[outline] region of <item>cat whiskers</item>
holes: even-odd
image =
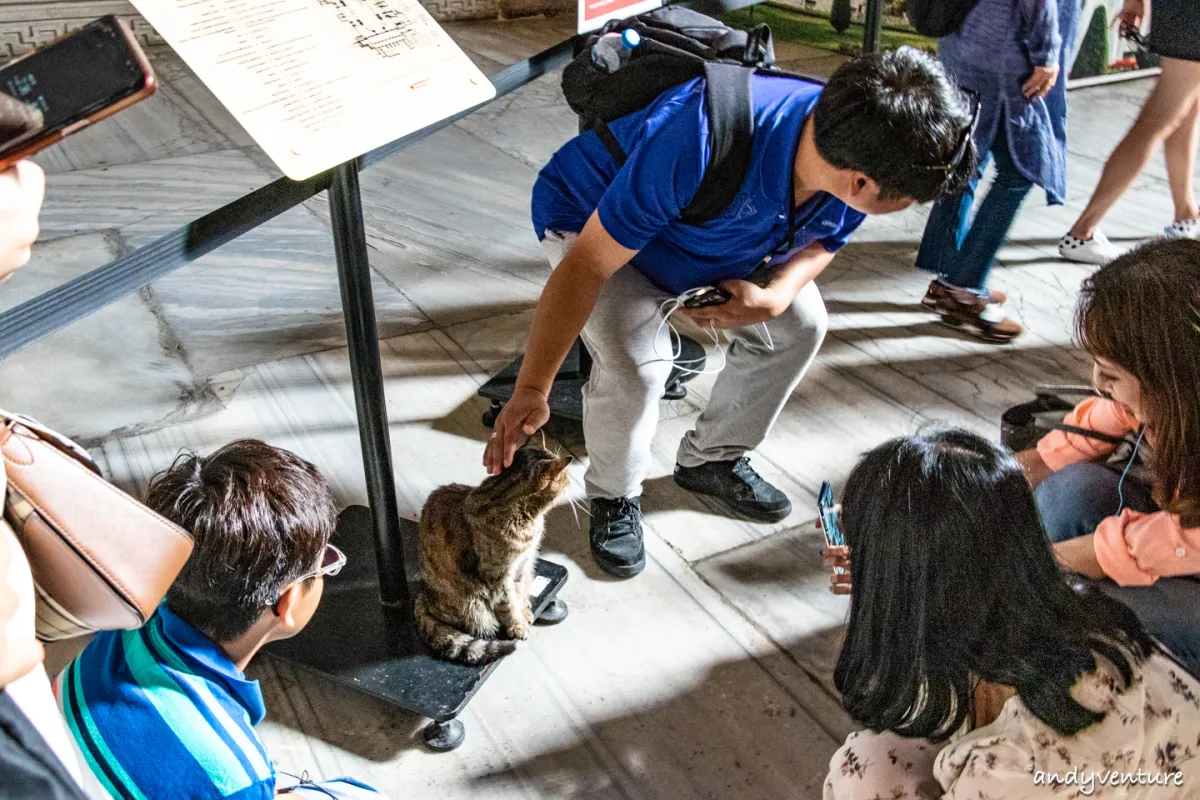
[[[568,492],[564,494],[574,516],[577,527],[580,527],[579,511],[582,511],[584,515],[590,518],[591,517],[589,505],[583,500],[570,494],[570,488]]]
[[[568,504],[572,511],[577,527],[580,526],[579,510],[585,515],[590,518],[590,509],[582,500],[568,495],[567,498]]]

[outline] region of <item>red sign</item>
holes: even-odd
[[[583,33],[599,28],[610,19],[633,16],[662,6],[662,0],[578,0],[578,32]]]

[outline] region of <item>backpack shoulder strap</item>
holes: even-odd
[[[731,204],[742,186],[750,165],[753,150],[754,120],[751,85],[754,68],[734,64],[710,63],[705,65],[706,95],[708,106],[710,145],[709,161],[696,195],[681,214],[681,221],[690,225],[700,225],[721,215]]]
[[[595,132],[603,145],[618,165],[618,168],[623,167],[627,160],[628,156],[614,134],[612,132],[607,123],[597,120],[590,125],[590,129]]]

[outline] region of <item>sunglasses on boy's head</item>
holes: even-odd
[[[333,576],[338,574],[347,561],[345,554],[332,544],[326,544],[321,560],[320,566],[316,569],[306,573],[299,577],[292,583],[300,583],[319,576]],[[278,617],[279,612],[273,608],[274,612]],[[277,606],[278,600],[273,605]]]
[[[326,544],[320,566],[316,569],[305,574],[296,581],[301,582],[319,576],[334,576],[338,574],[347,561],[345,554],[332,544]]]

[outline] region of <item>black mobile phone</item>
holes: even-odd
[[[818,504],[819,520],[828,546],[833,547],[846,545],[840,528],[838,513],[833,498],[832,488],[829,482],[825,481],[821,486],[818,496]]]
[[[41,111],[43,122],[41,126],[0,144],[0,169],[6,169],[19,160],[46,148],[67,136],[115,113],[152,94],[155,89],[155,79],[148,60],[125,24],[114,16],[106,16],[4,67],[0,72],[0,92]]]
[[[731,296],[724,290],[717,287],[708,286],[691,289],[683,294],[682,303],[684,308],[693,309],[721,305],[727,302]]]

